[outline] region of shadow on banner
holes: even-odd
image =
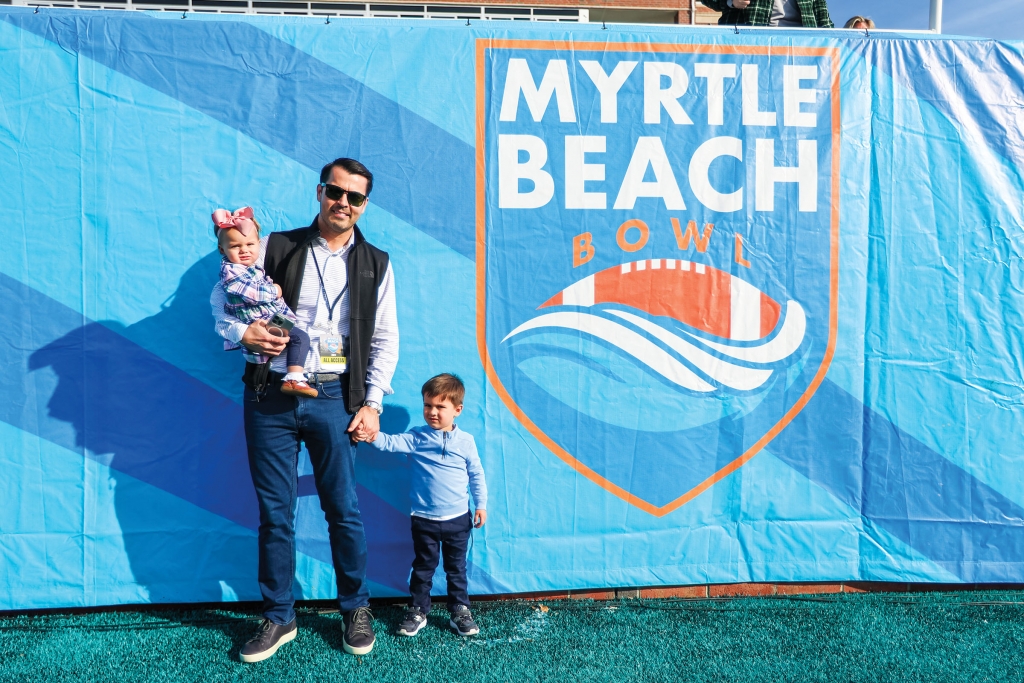
[[[209,310],[209,293],[218,278],[219,255],[213,252],[184,273],[173,299],[158,313],[131,326],[93,322],[19,281],[0,275],[0,288],[11,305],[5,316],[11,342],[4,351],[6,371],[0,387],[6,408],[0,408],[2,420],[109,466],[114,490],[115,511],[133,576],[148,592],[151,602],[206,601],[259,598],[256,581],[258,509],[248,469],[240,404],[130,340],[158,340],[161,336],[190,335],[178,348],[195,351],[188,366],[206,378],[238,381],[242,365],[239,355],[209,351],[220,347]],[[397,510],[364,486],[357,487],[369,546],[368,579],[404,594],[412,555],[407,511]],[[224,537],[224,532],[196,528],[194,520],[176,519],[180,506],[162,510],[141,481],[237,524],[239,533]],[[320,518],[299,521],[298,550],[330,565],[325,522]],[[401,431],[409,426],[408,412],[390,409],[385,428]],[[310,477],[299,477],[299,496],[316,495]],[[49,367],[56,379],[56,384],[38,372]],[[377,464],[392,469],[406,468],[405,462]],[[407,481],[407,473],[396,473],[398,481]],[[322,595],[326,587],[311,587]]]

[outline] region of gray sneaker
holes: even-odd
[[[278,625],[268,619],[264,619],[258,628],[253,638],[248,641],[242,648],[240,652],[240,660],[247,663],[259,662],[273,656],[281,645],[295,639],[297,632],[297,627],[295,618],[287,625]]]
[[[451,611],[451,618],[449,624],[456,633],[461,636],[469,636],[479,634],[479,627],[473,619],[470,609],[464,605],[457,605]]]
[[[398,634],[405,636],[415,636],[427,624],[427,619],[421,610],[417,607],[410,607],[406,612],[398,629]]]

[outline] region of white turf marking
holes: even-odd
[[[683,271],[690,271],[691,269],[691,262],[683,260],[681,261],[680,262],[680,269]]]
[[[704,274],[706,270],[706,266],[703,264],[698,263],[697,265],[696,263],[696,273],[699,274]]]
[[[646,260],[642,260],[637,262],[636,263],[636,269],[639,273],[639,271],[644,271],[646,268],[647,264]]]
[[[735,276],[731,276],[730,297],[730,338],[734,340],[751,341],[760,339],[760,291],[749,283]]]
[[[661,260],[659,259],[652,259],[651,262],[651,268],[652,270],[656,270],[661,268]]]
[[[631,272],[631,263],[628,262],[626,263],[621,264],[621,274],[626,274],[630,272]]]
[[[676,268],[676,260],[672,259],[666,259],[666,269],[673,270]]]
[[[594,275],[590,275],[563,290],[563,305],[590,306],[594,305]]]

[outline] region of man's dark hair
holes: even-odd
[[[441,400],[449,400],[455,408],[463,404],[465,389],[464,384],[458,376],[450,373],[442,373],[428,380],[423,386],[421,390],[424,399],[431,398],[438,398]]]
[[[350,174],[364,177],[367,181],[367,196],[371,193],[373,185],[373,174],[361,163],[355,159],[347,158],[338,158],[323,167],[320,174],[320,184],[326,183],[333,167],[339,167]]]

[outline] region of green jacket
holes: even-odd
[[[773,9],[773,0],[751,0],[750,4],[742,10],[729,7],[726,0],[700,0],[704,5],[716,11],[722,12],[722,16],[718,23],[722,25],[742,25],[767,26]],[[800,11],[801,20],[804,27],[833,28],[834,26],[829,16],[826,0],[796,0]]]

